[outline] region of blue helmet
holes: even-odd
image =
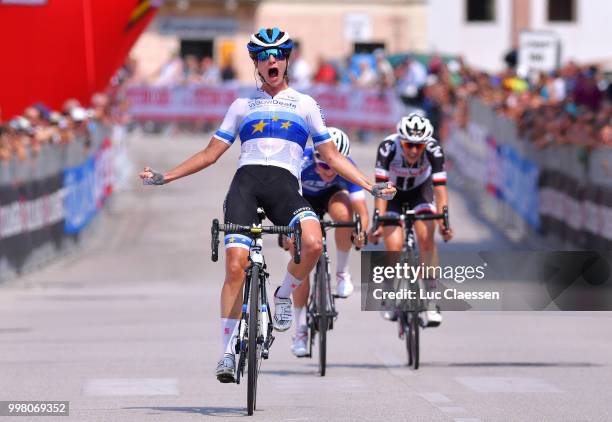
[[[293,42],[287,32],[283,32],[279,28],[276,27],[272,28],[262,28],[256,33],[251,35],[250,42],[246,45],[250,55],[253,59],[260,52],[270,49],[278,49],[283,51],[285,57],[289,57],[291,50],[293,47]]]

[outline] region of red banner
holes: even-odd
[[[153,16],[156,9],[149,0],[49,0],[45,2],[23,2],[19,4],[0,3],[0,35],[3,64],[0,68],[0,118],[7,119],[22,112],[24,108],[40,100],[53,108],[59,108],[68,97],[75,97],[86,105],[94,92],[104,90],[113,74],[123,62],[131,47]],[[31,3],[32,7],[24,7],[25,3]]]

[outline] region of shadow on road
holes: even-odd
[[[402,364],[387,364],[365,363],[352,363],[350,364],[327,364],[326,366],[330,368],[341,368],[364,369],[380,369],[399,368],[403,368],[407,366]],[[310,364],[307,366],[318,366],[315,364]]]
[[[309,377],[316,373],[313,371],[305,371],[283,370],[265,370],[261,369],[259,373],[261,374],[281,376],[307,376]]]
[[[313,363],[309,363],[304,366],[315,368],[311,371],[278,370],[261,370],[260,374],[274,375],[279,376],[306,376],[311,377],[314,375],[318,375],[318,364]],[[351,363],[349,364],[327,364],[327,368],[339,368],[362,369],[378,369],[401,368],[406,366],[400,364],[394,365],[390,365],[370,363]]]
[[[576,367],[574,368],[591,367],[601,367],[602,365],[585,362],[458,362],[452,363],[430,362],[425,362],[421,364],[421,366],[438,367],[526,367],[524,368],[533,367],[560,367],[569,368]]]
[[[126,407],[125,410],[149,410],[161,412],[177,412],[199,414],[204,416],[227,417],[247,416],[246,409],[241,407],[191,407],[187,406],[185,407]]]

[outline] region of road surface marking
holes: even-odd
[[[519,377],[457,377],[456,380],[473,391],[481,393],[558,393],[563,391],[539,378]]]
[[[443,394],[439,393],[423,393],[418,395],[423,398],[430,403],[434,404],[439,403],[451,403],[451,401],[448,397]]]
[[[462,413],[466,412],[466,409],[462,407],[458,406],[437,406],[439,410],[445,413]]]
[[[376,352],[375,355],[379,360],[380,362],[384,364],[388,371],[394,376],[399,377],[413,376],[414,372],[407,365],[407,357],[404,359],[399,358],[396,354],[384,351],[385,352]]]

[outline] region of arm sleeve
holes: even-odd
[[[306,121],[308,125],[308,129],[313,141],[315,148],[324,143],[331,141],[331,139],[324,121],[324,117],[321,109],[317,102],[309,96],[309,101],[306,102],[308,108],[306,114]]]
[[[428,142],[426,147],[427,157],[431,164],[432,168],[432,181],[434,186],[438,186],[445,185],[447,180],[447,176],[446,172],[444,168],[444,153],[442,148],[437,141],[433,140],[433,141]]]
[[[391,140],[385,140],[380,144],[377,152],[377,156],[375,170],[375,176],[376,182],[385,182],[389,180],[389,172],[390,164],[395,154],[395,143]]]
[[[236,99],[230,106],[220,126],[213,136],[221,141],[231,145],[235,141],[238,131],[239,119],[242,114],[242,109],[243,103],[242,99]]]

